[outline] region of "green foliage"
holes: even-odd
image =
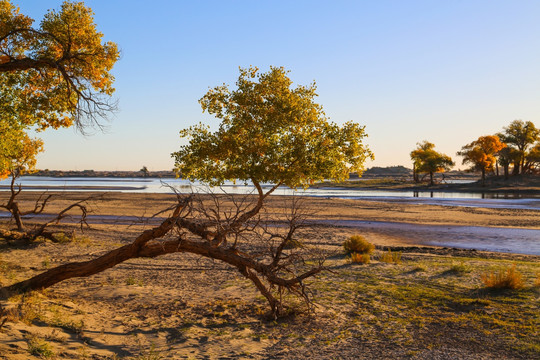
[[[453,263],[449,270],[449,272],[460,275],[467,273],[470,273],[472,270],[472,268],[464,263],[462,260],[460,263]]]
[[[367,254],[371,254],[375,248],[373,244],[367,241],[363,236],[359,235],[353,235],[348,239],[344,242],[343,246],[345,250],[349,253]]]
[[[55,354],[50,344],[44,340],[36,336],[32,336],[27,339],[28,350],[31,355],[38,356],[46,359],[51,358],[55,356]]]
[[[342,181],[348,178],[350,172],[363,172],[365,160],[374,156],[362,142],[366,135],[364,127],[352,122],[347,122],[341,127],[328,121],[321,106],[314,102],[316,85],[291,87],[292,82],[283,68],[271,67],[268,73],[259,73],[257,68],[241,69],[236,88],[231,90],[225,84],[210,90],[199,101],[204,111],[222,120],[217,132],[211,132],[208,127],[200,124],[180,132],[181,137],[188,138],[189,143],[173,154],[176,172],[184,178],[201,180],[211,185],[220,185],[226,180],[250,181],[257,183],[283,184],[292,188],[306,187],[315,182],[327,179]]]
[[[524,284],[522,275],[516,268],[515,263],[513,266],[506,269],[502,269],[496,272],[492,271],[487,273],[482,274],[481,278],[486,288],[495,289],[506,289],[517,290],[523,288]]]
[[[533,158],[526,159],[530,154],[528,149],[540,140],[540,129],[536,128],[535,124],[530,121],[514,120],[510,125],[504,128],[504,132],[500,134],[501,140],[514,150],[508,155],[512,155],[515,167],[514,170],[516,174],[526,172],[526,161],[534,160],[535,154],[534,150],[532,154]]]
[[[58,327],[68,331],[75,334],[82,334],[85,325],[83,320],[74,320],[70,318],[69,314],[62,310],[62,306],[56,306],[52,305],[49,310],[52,314],[52,316],[48,321],[50,325]]]
[[[58,233],[54,234],[54,237],[58,243],[69,243],[73,242],[75,238],[74,233],[70,234],[67,234],[63,232]]]
[[[508,144],[515,146],[520,152],[524,152],[531,145],[535,143],[540,135],[540,129],[537,129],[535,125],[531,121],[515,120],[508,126],[504,128],[503,141]]]

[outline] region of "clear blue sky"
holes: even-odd
[[[428,140],[436,144],[436,148],[458,160],[455,154],[462,146],[482,135],[495,133],[515,119],[531,120],[540,126],[540,1],[455,0],[451,1],[385,1],[261,1],[87,0],[86,4],[94,10],[96,23],[106,39],[118,43],[123,55],[114,68],[120,111],[112,118],[107,131],[84,137],[71,128],[40,134],[45,142],[45,153],[39,156],[38,167],[54,169],[139,170],[144,164],[151,170],[171,169],[174,164],[169,154],[180,147],[179,130],[201,121],[215,125],[218,121],[202,113],[197,100],[211,87],[225,83],[233,85],[238,75],[238,67],[257,66],[266,72],[270,65],[284,66],[295,83],[304,84],[316,80],[321,104],[332,121],[339,123],[351,120],[367,126],[368,142],[377,159],[366,166],[410,165],[409,154],[418,141]],[[59,8],[61,1],[13,0],[24,13],[39,21],[48,8]]]

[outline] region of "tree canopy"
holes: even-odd
[[[363,172],[365,159],[374,157],[363,141],[367,135],[364,127],[352,122],[347,122],[341,127],[329,121],[320,105],[314,102],[316,87],[314,82],[308,86],[299,85],[294,88],[286,70],[281,67],[271,67],[267,73],[260,73],[256,67],[241,70],[235,89],[230,89],[226,84],[209,90],[199,101],[203,110],[222,120],[217,131],[211,132],[209,127],[201,124],[180,132],[181,136],[189,139],[189,143],[173,154],[176,170],[181,177],[200,180],[211,185],[220,185],[226,180],[252,181],[256,185],[262,183],[283,184],[292,188],[305,187],[314,182],[326,179],[342,181],[348,178],[350,172]]]
[[[81,128],[90,124],[99,124],[97,120],[108,115],[116,106],[109,98],[115,90],[112,86],[114,78],[110,72],[119,55],[116,44],[102,41],[103,34],[97,31],[93,18],[93,11],[81,2],[64,2],[59,11],[51,10],[46,14],[38,27],[33,27],[33,19],[20,13],[19,9],[8,0],[0,0],[0,109],[8,107],[17,114],[18,120],[25,126],[35,125],[38,129],[68,127],[74,124]]]
[[[430,176],[430,185],[434,184],[433,174],[437,172],[442,172],[450,170],[454,163],[450,157],[444,154],[437,152],[433,143],[424,140],[422,143],[417,143],[417,148],[410,153],[411,160],[413,160],[413,168],[415,175],[419,173],[428,173]]]
[[[18,176],[33,171],[36,164],[36,156],[43,148],[43,142],[39,139],[34,139],[28,136],[24,131],[18,130],[6,129],[4,125],[0,121],[0,133],[5,134],[10,134],[10,136],[4,136],[0,137],[0,179],[4,178],[14,173]]]
[[[501,140],[511,147],[517,150],[517,162],[514,170],[516,174],[524,173],[525,169],[525,161],[527,156],[527,152],[530,146],[540,139],[540,129],[537,129],[535,125],[531,121],[515,120],[508,125],[510,126],[504,128],[505,132],[501,134]]]
[[[456,154],[463,157],[463,165],[468,163],[472,165],[472,169],[481,171],[482,175],[482,184],[485,184],[485,174],[489,171],[493,171],[493,168],[496,163],[496,154],[507,146],[500,141],[499,137],[494,135],[487,136],[481,136],[476,140],[462,147],[462,150]]]

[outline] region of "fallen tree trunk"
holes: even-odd
[[[86,277],[103,271],[127,260],[132,258],[139,257],[139,253],[146,242],[163,236],[171,230],[175,223],[175,218],[168,218],[158,227],[145,231],[132,243],[111,251],[96,259],[80,262],[69,263],[51,269],[43,273],[26,280],[1,289],[7,293],[22,292],[44,289],[64,280],[77,277]]]

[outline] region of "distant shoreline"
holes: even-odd
[[[379,190],[401,192],[405,191],[426,192],[452,192],[475,193],[504,193],[540,195],[540,176],[536,175],[522,177],[522,176],[507,178],[499,177],[487,178],[485,186],[481,186],[480,181],[473,181],[469,183],[441,183],[431,186],[424,183],[416,183],[411,181],[389,178],[371,178],[366,178],[362,180],[354,180],[344,183],[324,182],[311,186],[315,188],[330,188],[345,189],[368,190]]]
[[[540,195],[540,175],[518,176],[512,176],[507,179],[503,177],[489,177],[486,182],[486,186],[482,186],[479,181],[473,181],[478,178],[469,175],[461,177],[457,174],[451,177],[445,177],[449,180],[466,180],[471,181],[466,183],[440,183],[430,186],[425,183],[416,183],[406,177],[398,177],[368,176],[360,178],[353,175],[351,180],[342,183],[326,182],[317,183],[309,187],[316,189],[320,188],[351,190],[363,190],[401,192],[440,192],[473,193],[492,193],[532,195]],[[93,178],[109,178],[105,181],[123,181],[114,179],[132,178],[153,180],[166,178],[173,179],[177,176],[171,171],[164,171],[150,172],[148,176],[144,176],[142,172],[132,171],[95,171],[91,170],[77,171],[53,171],[45,170],[29,175],[38,177],[67,178],[83,178],[89,181]],[[70,190],[122,191],[139,190],[145,187],[124,185],[120,186],[102,186],[70,185],[66,186],[46,185],[25,185],[24,188],[30,190]],[[0,185],[0,190],[9,190],[9,184]]]
[[[84,170],[80,171],[76,170],[40,170],[31,174],[31,176],[46,177],[60,177],[58,178],[67,177],[101,177],[124,178],[175,178],[176,176],[175,172],[167,170],[159,171],[150,171],[146,174],[142,171],[106,171]]]

